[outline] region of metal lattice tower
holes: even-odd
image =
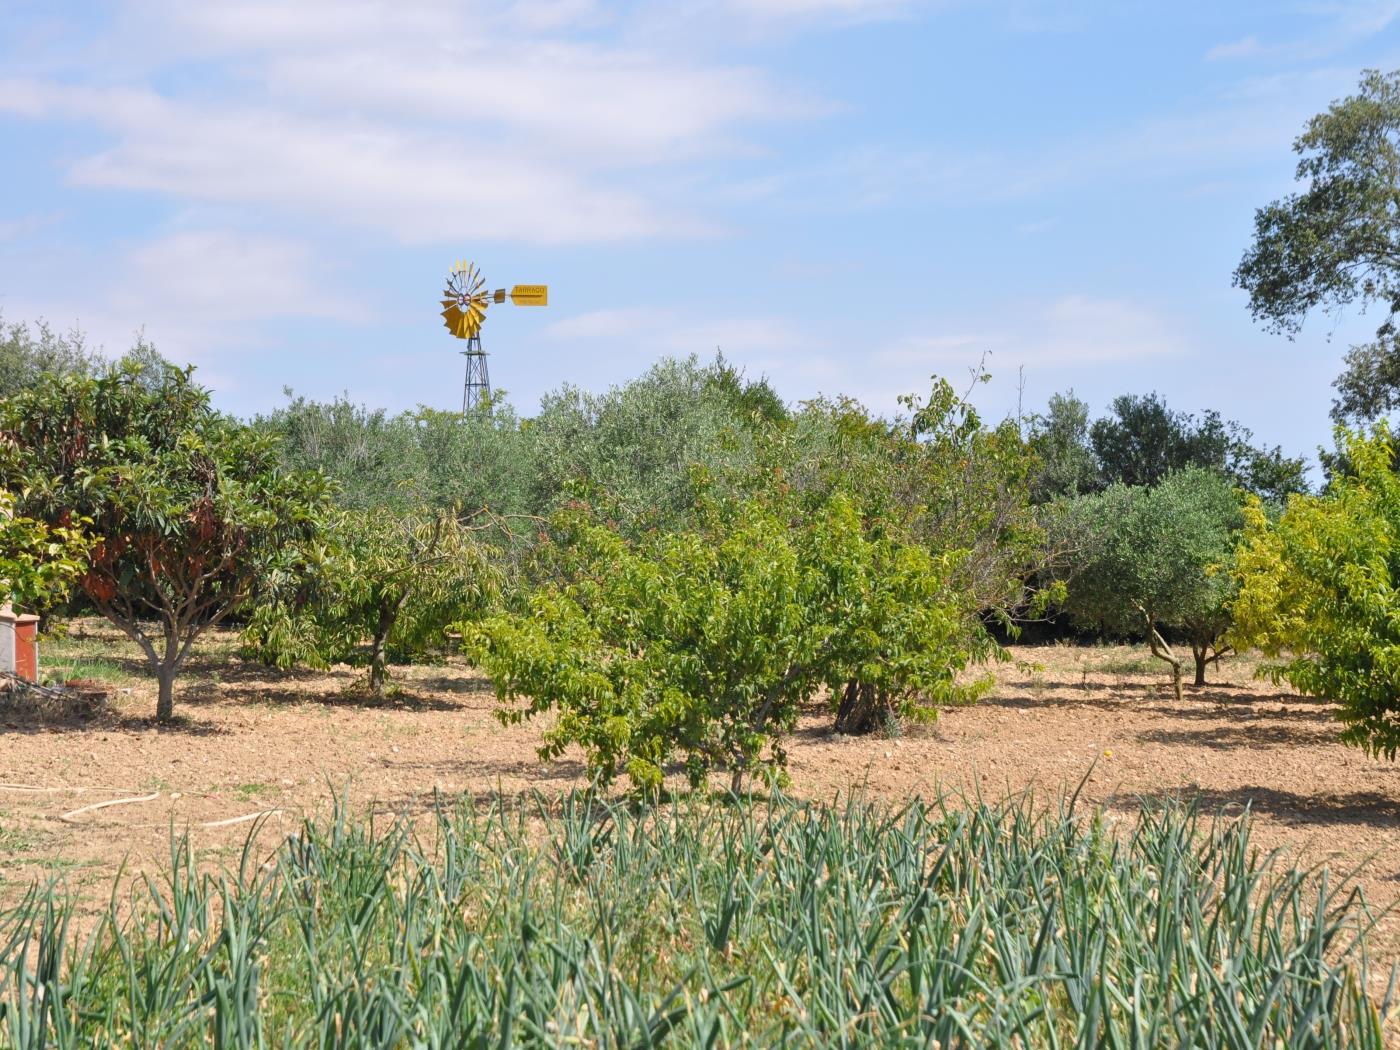
[[[490,404],[491,390],[487,359],[487,355],[482,348],[479,334],[467,338],[467,349],[462,352],[466,360],[462,412],[465,417],[483,403]]]
[[[481,346],[480,329],[489,305],[507,302],[507,292],[504,288],[491,291],[486,288],[484,280],[475,265],[465,260],[458,260],[450,269],[441,299],[442,313],[445,327],[456,337],[466,341],[467,349],[462,352],[466,359],[462,412],[464,417],[484,404],[489,409],[491,402],[491,391],[486,353]],[[515,306],[547,306],[549,289],[544,285],[516,285],[509,291],[509,299]]]

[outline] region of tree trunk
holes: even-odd
[[[1147,609],[1139,604],[1139,609],[1143,613],[1147,627],[1150,650],[1154,656],[1167,662],[1171,668],[1175,699],[1179,702],[1183,701],[1182,660],[1175,654],[1155,626],[1155,619]]]
[[[408,591],[404,590],[392,601],[387,601],[380,606],[377,623],[372,641],[370,668],[370,691],[375,698],[382,698],[387,677],[387,639],[393,628],[402,607],[408,596]]]
[[[893,712],[888,695],[871,684],[851,680],[847,683],[837,713],[834,727],[837,732],[849,735],[862,735],[881,729]]]
[[[178,668],[167,662],[158,668],[156,674],[158,682],[158,697],[156,717],[159,722],[170,722],[173,718],[173,687]]]
[[[1199,647],[1193,644],[1193,654],[1195,665],[1195,673],[1194,686],[1206,686],[1206,668],[1209,661],[1205,647]]]
[[[378,698],[383,696],[386,677],[386,655],[385,655],[387,632],[376,632],[372,646],[370,668],[370,688],[372,695]]]

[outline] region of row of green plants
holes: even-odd
[[[1339,430],[1323,492],[1310,494],[1304,465],[1215,413],[1176,413],[1155,395],[1118,397],[1099,420],[1071,393],[1053,396],[1044,413],[988,426],[945,379],[888,421],[841,397],[788,407],[765,381],[750,381],[726,362],[664,361],[639,380],[602,394],[561,387],[527,420],[500,401],[466,419],[432,410],[400,414],[296,398],[272,415],[243,423],[211,410],[207,394],[143,342],[115,368],[98,361],[77,338],[0,323],[0,586],[43,613],[59,609],[69,588],[139,645],[158,682],[157,717],[174,717],[174,683],[200,633],[221,622],[245,626],[249,655],[281,666],[363,658],[372,690],[382,692],[391,660],[430,658],[453,635],[497,680],[506,719],[553,708],[561,715],[546,751],[583,743],[596,771],[649,783],[672,761],[701,779],[708,768],[781,770],[781,736],[796,705],[826,688],[840,729],[863,732],[977,694],[961,675],[1027,622],[1053,612],[1081,629],[1140,638],[1169,668],[1179,698],[1189,649],[1197,686],[1231,649],[1257,645],[1275,658],[1265,672],[1338,704],[1349,740],[1392,759],[1400,746],[1395,456],[1385,423]],[[1254,240],[1234,275],[1257,319],[1291,335],[1312,309],[1377,304],[1389,309],[1372,342],[1352,349],[1333,413],[1340,423],[1371,421],[1400,405],[1400,250],[1394,203],[1400,146],[1400,73],[1365,72],[1358,91],[1311,120],[1295,144],[1302,190],[1258,210]]]
[[[704,1046],[1380,1048],[1390,993],[1370,994],[1362,936],[1373,921],[1352,889],[1280,865],[1251,844],[1248,819],[1203,824],[1189,810],[1148,808],[1129,827],[1032,801],[939,800],[894,810],[853,800],[831,807],[789,802],[687,799],[640,809],[585,792],[555,801],[442,802],[426,820],[375,826],[343,808],[270,845],[254,831],[233,870],[201,871],[187,839],[173,839],[169,868],[136,884],[79,934],[80,911],[50,884],[0,914],[0,1044],[22,1050],[131,1046],[312,1047]]]
[[[1118,399],[1112,415],[1090,425],[1080,403],[1061,397],[1046,415],[988,425],[946,380],[888,421],[847,400],[820,400],[789,409],[724,363],[664,362],[641,379],[599,398],[563,394],[537,418],[522,421],[501,406],[464,420],[428,412],[389,417],[344,405],[296,401],[272,417],[242,423],[214,410],[188,371],[151,359],[89,373],[45,374],[0,402],[1,581],[30,608],[59,613],[71,596],[116,624],[142,649],[158,683],[157,718],[175,716],[175,683],[201,633],[223,623],[243,630],[246,656],[282,667],[363,661],[370,691],[385,691],[390,663],[439,658],[452,640],[495,681],[506,721],[555,712],[542,754],[581,744],[594,774],[653,790],[673,767],[698,784],[720,769],[738,786],[751,776],[782,779],[784,735],[814,697],[829,697],[836,729],[855,734],[935,717],[939,707],[975,700],[989,681],[977,668],[1006,654],[1001,643],[1031,621],[1143,640],[1170,671],[1178,697],[1191,663],[1197,686],[1234,647],[1257,646],[1278,657],[1265,672],[1339,704],[1348,740],[1391,757],[1400,743],[1393,644],[1399,499],[1389,431],[1343,432],[1325,491],[1280,491],[1279,450],[1253,450],[1237,428],[1172,412],[1156,398]],[[521,472],[544,459],[560,472],[526,492]],[[515,473],[484,479],[475,467],[495,462]]]

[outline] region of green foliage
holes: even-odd
[[[1199,420],[1192,414],[1171,411],[1155,393],[1144,396],[1123,395],[1113,400],[1110,415],[1095,421],[1090,429],[1091,446],[1104,482],[1136,486],[1157,484],[1172,472],[1192,467],[1211,469],[1227,475],[1241,487],[1279,504],[1290,494],[1307,490],[1304,461],[1283,456],[1279,447],[1270,449],[1253,446],[1251,431],[1232,421],[1224,421],[1216,411],[1206,410]]]
[[[283,473],[273,441],[210,409],[207,393],[191,381],[189,372],[162,365],[156,372],[131,367],[99,377],[44,375],[31,389],[0,402],[0,483],[16,498],[16,511],[51,528],[73,527],[96,541],[78,583],[95,607],[140,646],[159,682],[158,718],[167,719],[173,715],[173,682],[198,635],[256,599],[279,568],[296,560],[303,545],[315,539],[327,498],[327,484],[321,476]]]
[[[632,536],[652,527],[684,526],[699,494],[696,475],[720,475],[746,468],[754,462],[753,433],[776,408],[760,392],[745,386],[722,362],[702,367],[693,356],[685,361],[664,359],[639,378],[598,396],[569,386],[543,398],[540,412],[528,425],[537,470],[532,509],[541,515],[580,497],[606,511]]]
[[[38,321],[33,330],[25,323],[7,323],[0,314],[0,398],[9,397],[33,387],[44,373],[63,374],[91,374],[99,369],[100,359],[88,349],[83,334],[75,329],[66,334],[55,333],[46,322]]]
[[[1249,292],[1251,314],[1271,330],[1294,336],[1314,309],[1337,310],[1354,304],[1363,309],[1378,303],[1386,313],[1373,342],[1352,348],[1333,409],[1336,418],[1373,418],[1400,406],[1400,350],[1394,321],[1400,309],[1400,211],[1395,204],[1400,193],[1400,72],[1364,71],[1356,94],[1333,103],[1326,112],[1313,117],[1292,147],[1299,156],[1295,178],[1307,186],[1256,211],[1254,241],[1235,272],[1235,284]]]
[[[1389,429],[1381,424],[1370,435],[1340,433],[1347,471],[1334,476],[1323,495],[1293,498],[1277,521],[1256,504],[1248,508],[1247,528],[1235,568],[1241,591],[1234,605],[1237,643],[1257,646],[1281,661],[1264,669],[1274,680],[1285,680],[1304,693],[1337,701],[1345,725],[1344,740],[1393,760],[1400,747],[1400,479],[1395,471],[1393,441]]]
[[[1060,526],[1075,536],[1080,549],[1061,570],[1068,579],[1067,611],[1076,622],[1110,634],[1132,636],[1146,634],[1153,653],[1172,667],[1174,684],[1180,693],[1180,665],[1163,632],[1179,632],[1190,642],[1196,660],[1197,684],[1204,683],[1205,667],[1221,654],[1220,641],[1229,624],[1229,604],[1235,588],[1230,569],[1236,540],[1244,522],[1239,496],[1230,482],[1215,472],[1194,468],[1168,475],[1157,487],[1114,485],[1100,494],[1076,500]]]
[[[624,772],[639,789],[656,790],[668,765],[681,760],[690,781],[698,785],[715,766],[729,769],[736,789],[750,770],[778,776],[785,759],[780,739],[823,683],[835,689],[856,678],[901,703],[903,714],[932,718],[933,704],[968,699],[978,686],[959,684],[954,675],[972,659],[994,650],[953,581],[962,552],[932,553],[864,523],[853,502],[839,495],[816,507],[762,497],[704,501],[694,529],[645,533],[633,542],[579,509],[557,517],[551,553],[559,578],[533,595],[525,613],[500,615],[462,627],[465,649],[494,679],[508,722],[552,710],[558,717],[546,728],[542,757],[556,756],[571,744],[583,745],[592,772],[606,782]]]
[[[63,598],[85,569],[88,555],[95,541],[81,529],[83,522],[70,519],[66,525],[48,526],[41,522],[15,514],[15,498],[10,492],[0,489],[0,605],[10,599],[20,611],[47,606]]]
[[[337,482],[336,499],[341,506],[358,511],[377,509],[400,512],[417,505],[423,472],[411,420],[356,405],[342,397],[324,404],[293,396],[288,389],[289,404],[268,416],[257,418],[252,425],[276,436],[284,464],[289,470],[320,471]]]
[[[398,514],[450,510],[457,507],[488,508],[499,514],[527,513],[533,485],[534,465],[530,443],[510,406],[500,401],[465,418],[455,412],[442,412],[425,408],[393,416],[355,404],[342,397],[325,404],[293,396],[285,407],[255,421],[256,426],[279,436],[286,465],[291,469],[320,470],[337,481],[337,503],[352,511],[386,510]]]
[[[370,690],[382,695],[389,660],[412,660],[444,646],[446,626],[483,612],[499,590],[499,574],[475,533],[452,512],[427,512],[391,517],[382,512],[346,511],[333,517],[325,534],[326,546],[314,549],[314,562],[278,577],[274,598],[255,609],[245,632],[245,650],[267,662],[286,668],[298,663],[319,667],[360,657],[366,640]]]
[[[1102,487],[1098,464],[1089,444],[1089,405],[1075,396],[1072,390],[1064,394],[1052,394],[1045,415],[1033,415],[1028,421],[1027,443],[1038,460],[1031,495],[1035,503],[1042,504],[1061,497],[1071,498],[1097,491]]]
[[[988,429],[969,402],[945,380],[936,378],[926,399],[907,397],[900,401],[908,414],[890,422],[872,416],[857,401],[818,399],[804,404],[791,425],[776,432],[760,448],[759,465],[749,487],[760,491],[775,484],[788,487],[800,498],[819,501],[839,492],[852,494],[866,516],[883,521],[934,552],[962,552],[953,571],[974,608],[1006,621],[1023,610],[1028,597],[1025,585],[1044,554],[1044,535],[1028,498],[1036,460],[1011,421]]]
[[[998,805],[915,801],[898,811],[856,802],[828,808],[787,802],[632,809],[583,794],[551,802],[446,805],[423,819],[373,827],[341,809],[273,845],[251,838],[236,869],[208,875],[187,838],[172,843],[170,867],[112,895],[111,907],[94,918],[50,883],[0,912],[0,1045],[19,1047],[533,1047],[1361,1047],[1379,1050],[1387,1001],[1370,998],[1364,935],[1373,923],[1349,886],[1284,868],[1251,841],[1248,821],[1209,825],[1178,809],[1151,810],[1114,832],[1098,814],[1083,817],[1027,799]]]
[[[1209,410],[1198,417],[1170,409],[1157,394],[1119,396],[1112,401],[1108,414],[1090,423],[1088,404],[1068,393],[1052,395],[1046,414],[1029,417],[1026,441],[1038,459],[1031,497],[1038,504],[1097,492],[1114,483],[1138,486],[1156,485],[1171,472],[1200,467],[1223,473],[1244,489],[1279,505],[1292,493],[1308,491],[1305,460],[1284,456],[1280,448],[1256,446],[1250,430]]]

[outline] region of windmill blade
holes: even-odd
[[[485,278],[475,264],[466,260],[460,260],[453,264],[447,278],[440,302],[445,325],[454,336],[465,339],[473,338],[479,333],[489,305],[494,297],[497,301],[504,301],[504,291],[493,293],[485,288]]]

